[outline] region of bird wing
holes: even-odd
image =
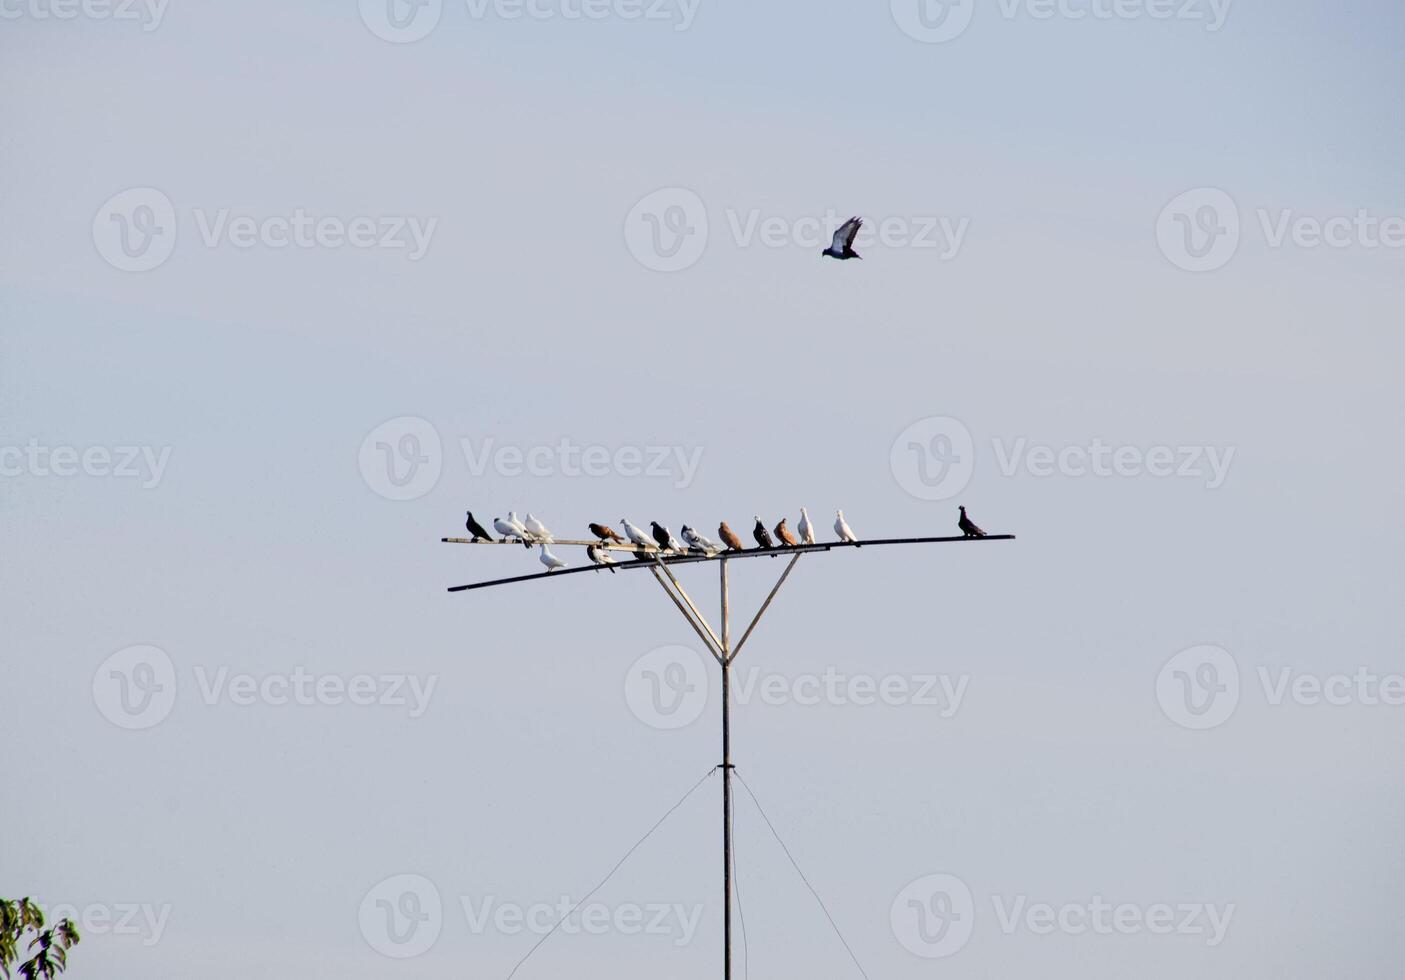
[[[847,221],[835,232],[832,242],[832,247],[837,250],[847,249],[851,247],[862,224],[862,219],[855,215]]]

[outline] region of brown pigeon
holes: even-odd
[[[720,523],[718,530],[719,535],[729,551],[743,551],[744,547],[740,539],[724,521]]]
[[[775,529],[776,537],[781,541],[783,545],[790,547],[794,547],[798,545],[798,541],[790,531],[787,526],[787,520],[783,517]]]
[[[603,543],[624,543],[624,539],[615,531],[611,527],[596,523],[590,523],[588,526],[591,533],[600,539]]]

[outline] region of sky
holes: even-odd
[[[1405,657],[1396,616],[1402,585],[1399,436],[1405,205],[1399,178],[1405,10],[1385,0],[1032,0],[746,5],[715,0],[307,0],[303,4],[0,0],[0,610],[4,621],[0,890],[76,919],[71,977],[506,978],[568,904],[587,903],[515,976],[713,977],[721,971],[719,668],[654,582],[637,570],[449,594],[449,586],[542,570],[535,551],[442,544],[465,520],[533,512],[560,538],[583,538],[589,521],[748,530],[808,511],[824,541],[840,507],[860,538],[955,534],[958,504],[1001,541],[838,551],[802,557],[734,666],[733,758],[746,787],[736,800],[737,976],[1384,978],[1398,975],[1404,861]],[[760,556],[731,563],[735,637],[785,566]],[[822,258],[829,233],[851,214],[866,218],[857,262]],[[716,623],[717,568],[682,567],[680,581]],[[596,894],[589,892],[692,786],[694,790]]]

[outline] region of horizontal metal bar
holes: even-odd
[[[693,555],[657,555],[658,560],[669,565],[816,552],[826,552],[834,549],[902,545],[1015,540],[1015,535],[990,535],[983,538],[970,538],[961,536],[878,539],[856,542],[833,542],[766,549],[757,548],[740,551],[725,551],[713,556]],[[655,567],[653,560],[634,560],[607,566],[597,566],[592,564],[549,572],[536,573],[451,587],[448,592],[460,592],[525,581],[555,578],[591,571],[609,574],[608,569],[626,570]],[[467,544],[472,542],[464,538],[442,538],[443,543]],[[571,544],[576,542],[555,542],[559,544]],[[648,552],[652,559],[657,553]],[[579,542],[586,545],[594,542]]]

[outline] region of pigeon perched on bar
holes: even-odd
[[[836,512],[836,520],[834,526],[835,533],[841,541],[852,543],[858,545],[858,540],[844,518],[842,508]]]
[[[967,515],[965,506],[959,506],[960,518],[959,516],[958,526],[964,537],[971,538],[981,538],[987,536],[986,532],[974,523]]]
[[[719,523],[718,533],[728,551],[743,551],[744,547],[739,537],[730,528],[725,521]]]
[[[539,560],[546,566],[549,572],[555,571],[562,568],[568,567],[568,564],[551,553],[545,544],[541,544]]]
[[[759,516],[754,516],[755,524],[753,531],[753,536],[760,548],[765,549],[770,549],[776,547],[769,533]]]
[[[536,518],[529,512],[526,516],[525,520],[523,524],[527,531],[539,542],[554,543],[554,539],[550,532],[542,522]]]
[[[775,529],[775,534],[778,540],[784,545],[790,547],[798,546],[798,542],[787,526],[787,519],[783,517]]]
[[[624,543],[624,539],[618,533],[608,526],[596,523],[590,523],[588,526],[591,533],[597,537],[604,543]]]
[[[529,537],[524,527],[517,520],[513,512],[509,512],[508,519],[494,518],[494,527],[503,537],[504,542],[511,540],[520,541],[529,551],[530,547]]]
[[[853,250],[852,245],[859,230],[863,223],[861,217],[853,216],[834,232],[830,247],[823,250],[822,255],[841,260],[845,260],[863,257]]]
[[[803,506],[801,509],[801,518],[798,524],[798,528],[801,544],[812,545],[816,543],[816,538],[814,529],[807,512]]]
[[[682,540],[689,545],[690,549],[700,551],[709,556],[713,555],[722,550],[720,545],[686,525],[683,525],[681,532]]]
[[[686,550],[673,536],[668,528],[661,525],[657,522],[651,522],[651,529],[654,540],[664,552],[676,552],[680,553]]]
[[[617,563],[607,552],[596,545],[592,544],[587,547],[586,553],[588,558],[595,564],[599,566],[608,567],[612,574],[616,572],[612,566]]]
[[[472,541],[477,542],[481,540],[488,541],[493,541],[492,535],[477,522],[471,511],[466,511],[466,517],[465,528],[471,534]]]
[[[621,524],[630,542],[642,549],[649,550],[654,550],[656,546],[654,541],[645,535],[643,531],[625,519],[621,519]]]

